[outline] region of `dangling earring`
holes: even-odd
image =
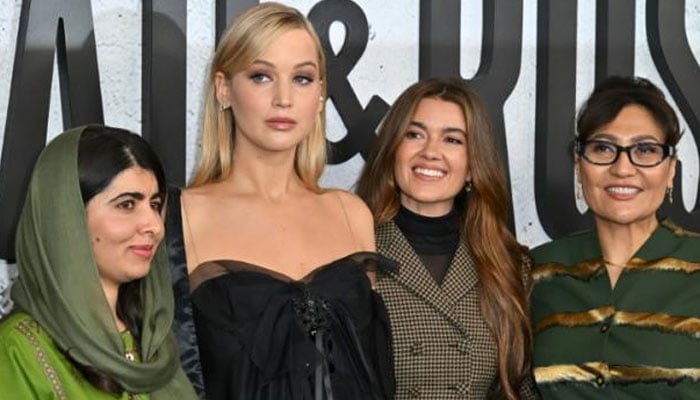
[[[582,186],[579,175],[578,166],[576,166],[574,170],[575,188],[574,187],[575,194],[575,198],[580,201],[583,200],[583,196],[582,192],[583,192]]]
[[[673,187],[668,187],[666,192],[668,197],[669,204],[673,204]]]
[[[577,200],[583,200],[583,199],[582,190],[583,192],[582,186],[580,182],[576,182],[575,189],[575,196]]]
[[[469,193],[470,192],[472,191],[473,186],[473,182],[471,181],[466,181],[464,188],[465,192]]]

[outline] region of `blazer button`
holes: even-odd
[[[611,326],[607,323],[603,323],[600,328],[600,332],[603,333],[609,332],[608,331]]]
[[[447,387],[448,390],[453,392],[460,397],[464,397],[468,396],[469,392],[469,387],[468,383],[462,382],[460,383],[452,384]]]
[[[466,354],[468,353],[470,349],[469,342],[468,340],[462,340],[458,342],[456,346],[458,352],[462,354]]]
[[[410,398],[419,398],[421,395],[422,391],[420,386],[414,386],[410,388],[408,394]]]
[[[425,351],[425,346],[423,342],[414,342],[410,347],[409,351],[411,355],[417,356],[418,355],[422,355]]]

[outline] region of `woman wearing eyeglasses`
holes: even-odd
[[[660,90],[646,79],[611,77],[600,82],[579,113],[574,158],[579,188],[595,219],[595,229],[551,242],[532,251],[536,266],[533,271],[534,287],[531,300],[535,348],[534,357],[535,377],[544,399],[700,399],[700,238],[674,225],[668,220],[660,221],[656,213],[667,195],[670,202],[677,161],[675,147],[681,137],[677,117]]]

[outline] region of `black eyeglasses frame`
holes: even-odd
[[[574,148],[576,153],[590,163],[595,165],[606,166],[615,164],[618,160],[622,152],[627,153],[628,159],[632,165],[642,168],[651,168],[659,165],[665,161],[669,157],[676,156],[676,149],[672,145],[657,143],[638,143],[627,146],[621,146],[608,141],[594,139],[584,140],[576,139],[574,143]],[[635,162],[631,154],[631,150],[641,145],[651,145],[649,144],[661,147],[663,156],[657,163],[650,165],[641,165]],[[593,161],[586,156],[585,151],[585,146],[590,143],[604,143],[615,148],[616,152],[615,157],[609,162],[602,163]]]

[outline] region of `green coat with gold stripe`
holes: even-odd
[[[700,399],[700,236],[681,229],[669,222],[663,222],[634,256],[621,275],[613,290],[603,263],[597,234],[593,231],[562,238],[534,249],[532,253],[535,264],[533,272],[534,286],[531,299],[534,336],[534,355],[535,377],[544,399]]]

